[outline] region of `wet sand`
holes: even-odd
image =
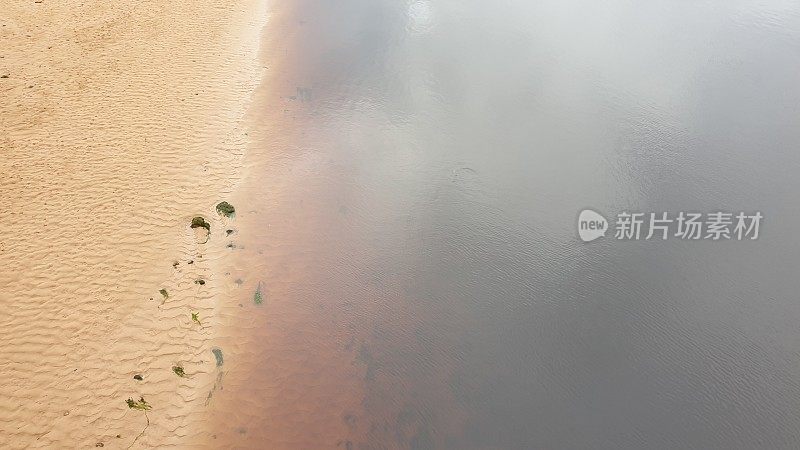
[[[0,8],[0,193],[4,204],[0,214],[0,377],[0,448],[42,447],[85,448],[101,443],[107,447],[182,447],[199,436],[203,410],[219,376],[213,351],[225,304],[219,294],[226,289],[225,258],[229,255],[224,232],[236,223],[215,213],[214,206],[229,196],[241,178],[243,157],[248,140],[243,114],[264,70],[257,57],[259,36],[267,18],[264,0],[192,2],[186,1],[9,1]],[[199,244],[189,224],[199,214],[211,222],[210,241]],[[149,412],[129,409],[124,401],[143,397],[152,408]],[[179,378],[171,368],[180,365],[188,376]]]
[[[421,410],[431,412],[434,404],[449,412],[435,418],[439,433],[458,433],[466,421],[450,390],[444,387],[453,374],[450,355],[426,347],[425,339],[417,335],[421,311],[403,290],[406,276],[383,272],[379,265],[369,268],[384,256],[374,242],[355,232],[364,216],[379,221],[396,214],[383,204],[353,205],[351,197],[359,188],[351,161],[331,148],[348,152],[323,120],[328,102],[336,104],[323,87],[336,74],[325,71],[342,42],[327,37],[334,33],[325,11],[314,2],[274,2],[269,4],[269,32],[262,37],[261,59],[269,68],[248,112],[252,142],[245,157],[243,181],[232,194],[234,204],[246,205],[236,219],[237,233],[232,236],[231,277],[241,282],[223,295],[237,300],[241,307],[226,314],[225,335],[217,342],[228,354],[222,374],[223,391],[216,393],[207,414],[203,440],[221,447],[286,449],[313,448],[423,448],[434,443],[425,425],[430,419]],[[439,361],[426,372],[433,383],[424,389],[413,388],[403,367],[385,370],[396,355],[374,342],[388,339],[407,355],[424,354]],[[256,290],[261,293],[261,305],[254,298]],[[336,63],[347,64],[346,55]]]
[[[262,37],[261,60],[269,68],[248,112],[252,142],[246,156],[243,181],[232,195],[233,203],[245,205],[236,220],[238,232],[231,236],[231,278],[240,282],[225,294],[241,305],[226,316],[225,334],[218,343],[230,356],[226,359],[222,378],[224,390],[215,395],[204,419],[207,424],[200,441],[221,447],[286,449],[311,448],[347,448],[355,442],[363,421],[362,407],[365,366],[357,361],[358,343],[353,336],[356,329],[339,321],[342,301],[325,295],[317,289],[331,280],[318,272],[308,259],[329,252],[327,244],[342,237],[331,237],[322,218],[337,204],[324,192],[314,175],[331,162],[316,159],[303,137],[314,128],[304,83],[312,73],[303,63],[323,56],[302,45],[308,30],[297,12],[302,8],[290,2],[273,2],[269,8],[269,32]],[[261,304],[257,304],[255,292],[261,293]]]

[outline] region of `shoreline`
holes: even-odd
[[[318,77],[308,58],[324,60],[321,49],[332,49],[327,55],[335,54],[336,42],[317,45],[319,18],[309,3],[276,1],[269,4],[269,31],[263,34],[259,60],[269,68],[248,112],[251,142],[246,155],[243,180],[232,195],[232,203],[242,209],[236,223],[242,234],[233,235],[237,247],[230,256],[230,278],[242,281],[225,294],[235,306],[224,312],[226,334],[216,341],[226,353],[224,381],[225,389],[209,410],[202,442],[212,442],[216,448],[259,448],[268,443],[270,449],[317,448],[348,448],[366,439],[365,412],[367,366],[362,359],[360,327],[347,316],[346,297],[331,298],[329,289],[337,287],[336,281],[317,271],[318,258],[330,257],[325,250],[346,237],[331,234],[326,214],[333,208],[342,218],[338,196],[342,191],[321,189],[325,174],[334,174],[340,166],[323,155],[308,138],[325,128],[320,103],[325,101],[325,80]]]
[[[199,6],[189,1],[109,4],[93,0],[37,3],[12,1],[0,15],[0,39],[10,44],[0,51],[0,173],[4,173],[0,191],[7,204],[0,214],[0,287],[0,302],[6,313],[0,321],[0,372],[6,381],[0,387],[0,446],[5,448],[63,446],[184,446],[201,434],[204,404],[220,373],[212,349],[223,320],[219,314],[225,300],[221,295],[234,282],[224,278],[222,266],[229,253],[224,231],[233,223],[215,213],[214,205],[230,196],[241,179],[243,159],[249,140],[244,115],[263,74],[258,51],[267,13],[265,0],[217,1]],[[189,224],[199,214],[211,222],[211,240],[198,245]],[[144,397],[152,409],[145,413],[127,407],[125,401]],[[186,377],[177,376],[172,367],[183,367]]]

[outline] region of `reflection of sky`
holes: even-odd
[[[797,28],[800,4],[785,2],[639,2],[446,0],[400,4],[391,0],[309,1],[308,37],[293,55],[310,55],[298,77],[314,89],[310,120],[301,127],[314,168],[297,184],[319,188],[319,197],[347,207],[320,221],[338,225],[331,241],[361,258],[346,258],[334,251],[308,265],[324,274],[348,268],[340,283],[352,288],[355,316],[389,338],[364,342],[376,371],[391,367],[404,392],[392,385],[368,385],[367,401],[391,409],[391,400],[413,398],[401,407],[421,413],[435,438],[452,410],[467,410],[468,428],[448,437],[451,448],[487,447],[516,448],[697,448],[776,447],[798,441],[800,390],[791,374],[798,365],[797,240],[790,227],[800,219],[794,198],[800,158],[795,151],[800,140],[795,124],[800,62]],[[751,243],[616,242],[605,238],[586,246],[578,242],[574,227],[577,211],[589,206],[613,218],[622,209],[659,212],[762,209],[766,217],[761,240]],[[415,392],[452,392],[453,402],[433,404]],[[392,337],[393,333],[424,337],[407,343]],[[359,298],[361,286],[372,286],[376,291]],[[357,315],[377,304],[373,317]],[[399,324],[397,310],[413,321]],[[430,353],[419,357],[419,340]],[[380,284],[362,273],[379,274]]]
[[[409,26],[412,31],[419,32],[426,30],[431,26],[434,18],[432,9],[429,1],[423,0],[418,0],[410,4],[408,10]]]

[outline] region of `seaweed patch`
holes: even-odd
[[[178,376],[182,378],[186,378],[186,374],[183,367],[177,365],[172,367],[173,372]]]
[[[260,281],[255,292],[253,300],[255,305],[261,305],[263,302],[263,295]]]
[[[152,409],[152,407],[149,403],[148,404],[142,396],[137,402],[131,398],[127,399],[126,403],[129,408],[138,410],[147,411]]]
[[[224,361],[223,356],[222,350],[218,348],[215,348],[211,350],[214,355],[216,360],[216,364],[217,368],[222,366]]]
[[[216,209],[217,213],[221,215],[229,218],[235,216],[235,208],[229,203],[224,201],[217,204]]]

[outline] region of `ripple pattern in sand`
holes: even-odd
[[[264,20],[263,1],[210,1],[201,5],[186,1],[124,2],[75,1],[39,2],[11,0],[0,9],[0,159],[0,195],[5,203],[0,213],[0,359],[0,447],[91,447],[99,443],[113,447],[129,447],[147,423],[143,413],[126,407],[124,399],[144,397],[154,408],[147,413],[151,424],[135,445],[177,446],[192,432],[193,414],[217,376],[211,349],[214,332],[214,312],[221,300],[216,294],[223,279],[219,268],[227,254],[223,223],[212,206],[235,186],[247,137],[241,121],[250,94],[261,74],[256,64],[257,37]],[[188,223],[198,213],[212,219],[212,238],[206,245],[197,245]],[[188,376],[180,379],[170,368],[182,364]],[[200,315],[202,327],[191,320],[191,311]],[[159,290],[170,292],[163,305]]]

